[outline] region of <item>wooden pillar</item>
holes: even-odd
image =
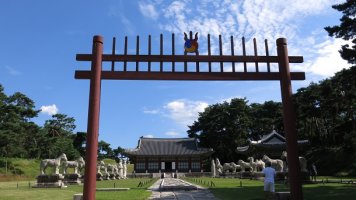
[[[204,158],[200,157],[200,172],[203,168],[203,159]]]
[[[98,135],[99,127],[100,100],[101,90],[101,76],[102,64],[103,42],[103,38],[100,36],[94,36],[93,41],[92,54],[93,58],[91,66],[90,91],[89,98],[88,119],[87,132],[86,153],[85,162],[86,160],[85,171],[84,183],[83,192],[83,200],[95,200],[97,164]]]
[[[148,158],[145,158],[145,173],[147,171],[148,173]]]
[[[276,40],[277,44],[277,50],[280,78],[281,91],[283,108],[283,118],[286,140],[287,145],[287,149],[288,173],[289,178],[291,195],[291,199],[296,200],[302,200],[303,198],[302,188],[301,181],[301,176],[299,163],[298,152],[297,139],[296,120],[296,116],[292,98],[291,76],[290,74],[288,53],[287,46],[287,42],[285,38],[280,38]]]
[[[192,161],[191,157],[189,157],[188,164],[188,170],[191,171],[192,171],[191,166],[191,161]]]

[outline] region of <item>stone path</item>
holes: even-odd
[[[189,183],[184,181],[180,179],[168,178],[164,178],[166,179],[160,179],[153,184],[149,189],[152,191],[152,196],[148,199],[153,200],[218,200],[210,192],[209,190],[200,186]]]

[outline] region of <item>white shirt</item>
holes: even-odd
[[[264,175],[265,173],[265,177],[264,181],[267,182],[274,183],[274,177],[276,173],[275,169],[270,167],[265,168],[263,170]]]

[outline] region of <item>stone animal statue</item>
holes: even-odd
[[[252,170],[250,171],[252,172],[256,172],[257,170],[257,162],[255,162],[253,157],[248,157],[247,159],[249,162]]]
[[[118,174],[118,169],[116,164],[108,164],[107,166],[107,170],[110,175],[112,176],[109,176],[113,178],[111,179],[115,179],[119,173]]]
[[[303,172],[308,172],[307,167],[307,160],[303,157],[298,157],[299,159],[300,170]],[[284,165],[287,169],[287,162],[286,164],[287,156],[287,152],[285,151],[283,151],[281,157],[281,158],[284,162],[285,160]]]
[[[62,165],[63,167],[63,174],[67,174],[67,169],[69,168],[73,168],[74,170],[74,174],[78,174],[78,169],[79,171],[80,172],[85,165],[85,162],[83,158],[81,157],[80,156],[77,160],[73,161],[64,161]]]
[[[224,163],[223,168],[224,169],[222,169],[224,173],[228,172],[232,171],[230,172],[236,173],[237,169],[241,169],[240,165],[234,164],[236,163],[232,162],[230,163]]]
[[[262,162],[263,160],[266,164],[266,162],[270,162],[271,163],[271,167],[275,169],[278,172],[283,172],[283,161],[279,159],[272,159],[270,158],[266,155],[264,155],[262,159]]]
[[[106,181],[107,178],[107,181],[110,177],[110,175],[107,170],[107,166],[106,166],[104,161],[100,161],[97,166],[98,173],[97,171],[97,173],[102,175]]]
[[[238,162],[238,166],[239,164],[241,168],[241,172],[245,172],[247,168],[248,169],[250,170],[248,171],[252,171],[252,167],[250,163],[244,162],[243,160],[239,160]]]
[[[216,171],[220,174],[222,174],[223,170],[222,172],[223,168],[223,167],[220,162],[218,158],[215,159],[215,163]]]
[[[263,171],[263,170],[265,167],[265,162],[261,161],[263,160],[258,159],[256,159],[255,163],[256,161],[257,165],[256,168],[257,166],[256,170],[259,171]]]
[[[45,159],[41,161],[40,166],[40,173],[41,175],[45,174],[46,169],[48,166],[56,168],[55,169],[55,174],[59,174],[59,168],[61,164],[61,161],[67,161],[67,158],[65,154],[63,152],[58,158],[54,159]]]

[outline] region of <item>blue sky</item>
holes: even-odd
[[[293,90],[306,86],[312,81],[316,82],[331,76],[336,72],[350,66],[338,55],[338,50],[344,41],[328,37],[324,27],[339,24],[340,14],[330,6],[341,1],[333,0],[303,0],[265,1],[261,0],[229,1],[214,0],[196,1],[189,0],[181,1],[146,0],[137,1],[111,0],[100,1],[88,0],[67,0],[57,1],[35,0],[31,1],[21,0],[2,1],[0,8],[0,82],[5,88],[5,93],[9,95],[20,91],[35,101],[37,109],[43,110],[34,121],[41,125],[55,113],[63,113],[76,119],[77,131],[86,131],[89,88],[89,80],[74,80],[74,70],[90,70],[90,62],[76,62],[75,57],[76,53],[91,53],[92,36],[101,34],[104,38],[104,53],[110,53],[112,36],[117,38],[116,53],[123,53],[124,37],[128,35],[129,53],[135,53],[135,36],[140,35],[142,53],[147,52],[147,35],[152,34],[153,55],[159,53],[159,33],[164,34],[166,54],[170,52],[170,36],[173,31],[176,35],[176,54],[183,54],[183,32],[199,32],[200,54],[206,54],[206,36],[209,32],[212,36],[213,54],[218,54],[218,35],[223,34],[223,52],[230,52],[229,35],[235,36],[235,54],[241,54],[241,36],[247,37],[247,53],[252,55],[252,38],[257,37],[258,45],[263,46],[263,39],[269,39],[270,54],[275,55],[275,40],[280,37],[288,38],[289,55],[304,56],[305,63],[291,65],[291,71],[305,71],[307,80],[293,82]],[[100,125],[99,138],[110,143],[113,148],[118,147],[131,148],[135,147],[140,136],[155,137],[186,137],[187,126],[197,119],[197,114],[210,104],[226,101],[235,97],[246,97],[249,101],[262,103],[269,100],[280,101],[280,93],[279,82],[246,81],[242,82],[220,81],[210,82],[192,81],[188,82],[168,81],[104,81],[102,87]],[[108,69],[110,65],[104,65],[103,69]]]

